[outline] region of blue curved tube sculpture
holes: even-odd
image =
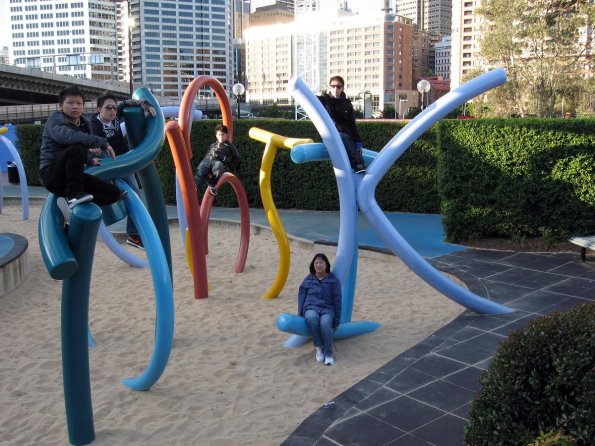
[[[63,280],[62,303],[62,352],[67,424],[70,442],[76,445],[91,443],[95,438],[91,403],[88,349],[94,342],[88,327],[88,305],[91,274],[95,245],[101,220],[118,215],[120,202],[102,209],[91,202],[74,207],[68,231],[64,231],[64,221],[53,194],[49,195],[43,207],[38,226],[41,255],[52,278]],[[152,162],[161,149],[164,138],[164,120],[162,114],[146,119],[137,113],[130,116],[135,125],[129,126],[129,137],[135,149],[114,160],[104,160],[100,166],[87,170],[106,180],[121,178],[138,170],[147,200],[148,213],[140,199],[125,182],[118,180],[118,186],[129,193],[124,202],[129,214],[138,227],[144,242],[155,289],[156,301],[156,328],[153,353],[146,369],[139,376],[123,380],[124,385],[136,390],[147,390],[158,380],[167,365],[173,342],[174,319],[173,296],[169,234],[163,196],[155,167]],[[148,100],[159,111],[158,104],[147,89],[138,89],[135,95],[138,99]]]
[[[355,175],[351,169],[339,135],[332,121],[320,102],[301,79],[293,78],[288,85],[288,90],[311,118],[322,138],[324,144],[306,144],[292,149],[292,159],[298,163],[331,158],[336,176],[340,200],[340,226],[336,257],[333,271],[343,285],[343,307],[340,329],[345,323],[345,337],[353,336],[367,332],[365,328],[357,329],[350,323],[355,287],[355,275],[357,268],[357,212],[358,208],[367,219],[389,249],[402,259],[404,263],[426,282],[449,298],[475,312],[492,314],[505,313],[513,311],[502,305],[476,295],[447,278],[432,266],[409,245],[388,220],[375,200],[375,188],[393,163],[426,131],[436,122],[458,106],[476,96],[505,82],[507,77],[502,69],[497,69],[476,78],[454,90],[437,101],[410,122],[375,156],[367,150],[365,156],[374,157],[364,175]],[[303,317],[282,314],[277,319],[278,329],[305,338]],[[292,337],[285,346],[299,345],[304,340]]]
[[[8,149],[17,168],[18,174],[19,174],[22,206],[22,220],[29,220],[29,199],[26,174],[22,161],[18,152],[12,143],[7,137],[0,135],[0,142]],[[0,214],[2,213],[3,197],[3,187],[0,183]],[[2,148],[0,144],[0,149]]]

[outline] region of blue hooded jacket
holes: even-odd
[[[298,315],[302,317],[307,309],[312,309],[322,314],[333,314],[333,328],[338,327],[340,323],[342,302],[341,284],[337,277],[331,272],[320,282],[314,274],[309,274],[303,281],[299,288],[298,299]]]

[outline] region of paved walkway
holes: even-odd
[[[284,446],[328,445],[361,446],[439,446],[464,445],[464,428],[467,423],[470,404],[479,389],[478,376],[485,370],[499,345],[512,331],[525,326],[531,320],[554,311],[561,311],[595,300],[595,264],[593,256],[587,256],[587,262],[581,262],[579,253],[546,254],[519,253],[488,250],[464,249],[452,245],[443,247],[442,255],[432,257],[428,260],[439,269],[459,278],[475,293],[511,307],[515,312],[499,316],[480,315],[467,311],[420,343],[397,357],[334,399],[334,408],[330,410],[320,409],[311,415],[283,442]],[[337,215],[329,212],[314,213],[297,211],[281,214],[288,234],[312,240],[324,240],[329,233],[336,235]],[[238,211],[214,210],[212,217],[239,221]],[[266,220],[259,221],[259,210],[250,215],[253,223],[267,225]],[[43,191],[32,190],[31,196],[43,196]],[[4,191],[5,196],[12,196],[10,187]],[[168,208],[169,216],[175,216],[175,209]],[[313,226],[312,217],[315,213],[317,219]],[[409,242],[415,244],[415,236]]]

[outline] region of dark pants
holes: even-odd
[[[214,186],[219,178],[222,176],[225,171],[225,166],[223,162],[219,160],[203,159],[199,164],[197,168],[197,174],[194,178],[197,190],[198,190],[207,177],[212,173],[212,177],[209,181],[209,185]]]
[[[345,147],[350,163],[351,167],[354,169],[362,169],[364,166],[364,161],[363,157],[362,150],[357,148],[354,141],[348,134],[339,132],[339,134]]]
[[[112,204],[120,199],[121,190],[113,184],[92,175],[84,173],[84,168],[88,153],[88,148],[82,145],[71,145],[62,150],[52,164],[43,169],[40,173],[42,182],[45,188],[52,193],[58,196],[71,197],[79,193],[87,193],[93,195],[93,202],[101,206]]]

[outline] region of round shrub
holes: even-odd
[[[479,377],[482,387],[470,409],[470,421],[465,431],[465,439],[470,446],[513,446],[526,445],[543,432],[554,430],[572,436],[578,446],[592,445],[595,438],[595,350],[595,302],[568,310],[564,313],[557,313],[534,320],[525,328],[512,333],[501,345],[487,370]]]

